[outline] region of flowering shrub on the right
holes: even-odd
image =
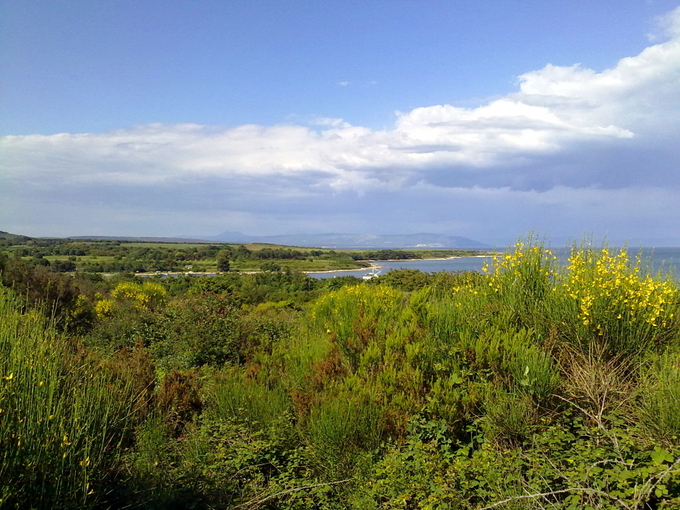
[[[598,250],[583,248],[572,248],[562,285],[576,319],[579,340],[587,336],[598,338],[618,351],[641,352],[648,348],[661,346],[667,342],[674,329],[678,299],[678,288],[669,280],[643,272],[640,255],[633,262],[624,248],[614,251],[605,247]]]
[[[490,301],[513,313],[518,327],[530,328],[543,334],[551,329],[556,330],[560,338],[583,349],[595,342],[604,347],[610,355],[642,353],[647,349],[666,346],[678,327],[678,305],[680,301],[677,285],[669,278],[646,271],[640,256],[632,260],[625,248],[616,250],[604,247],[598,249],[583,245],[572,248],[566,264],[561,266],[555,254],[535,240],[517,242],[514,250],[494,258],[493,263],[483,269],[489,276],[488,288]]]

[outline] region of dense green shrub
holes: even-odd
[[[247,425],[253,429],[259,429],[270,426],[290,411],[291,405],[290,395],[280,386],[269,387],[252,376],[247,376],[237,369],[221,371],[214,379],[209,393],[207,415],[216,420],[237,420]]]
[[[146,341],[157,365],[163,372],[172,369],[186,369],[208,365],[219,366],[227,362],[240,363],[245,357],[250,346],[242,344],[238,322],[242,312],[233,305],[231,300],[217,295],[196,295],[173,301],[161,312],[154,315],[143,332]]]

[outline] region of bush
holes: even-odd
[[[647,350],[663,348],[670,340],[677,330],[679,294],[676,285],[670,280],[645,274],[640,256],[633,263],[624,248],[615,252],[606,247],[596,250],[582,247],[573,248],[560,289],[563,293],[564,307],[569,309],[572,328],[570,340],[585,349],[594,342],[606,347],[608,356],[615,356],[619,354],[636,355],[643,353]]]
[[[325,337],[332,336],[333,341],[339,348],[346,362],[354,370],[358,367],[362,351],[372,342],[383,342],[398,323],[398,319],[403,309],[404,301],[400,292],[389,287],[383,286],[373,287],[360,285],[351,287],[345,287],[325,295],[314,304],[310,313],[311,321],[310,325],[315,333]]]
[[[382,435],[382,413],[376,402],[372,400],[369,394],[342,392],[318,402],[312,406],[306,428],[311,448],[314,452],[316,461],[322,468],[324,473],[334,478],[346,478],[361,459],[363,452],[372,452],[379,446]]]
[[[164,311],[156,314],[151,317],[144,329],[139,331],[147,342],[157,365],[163,373],[173,369],[183,370],[206,365],[220,366],[225,363],[239,363],[243,362],[251,347],[242,341],[240,331],[239,320],[242,314],[232,303],[230,299],[217,295],[196,295],[171,302]]]

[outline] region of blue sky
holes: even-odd
[[[214,235],[226,230],[258,234],[343,232],[364,233],[447,233],[503,245],[534,229],[557,242],[588,235],[631,244],[680,245],[680,150],[680,9],[677,1],[397,1],[77,1],[0,1],[0,230],[39,236],[96,235]]]

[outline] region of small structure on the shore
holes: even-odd
[[[365,274],[362,278],[365,280],[369,280],[376,277],[380,275],[380,269],[376,267],[371,270],[371,272]]]

